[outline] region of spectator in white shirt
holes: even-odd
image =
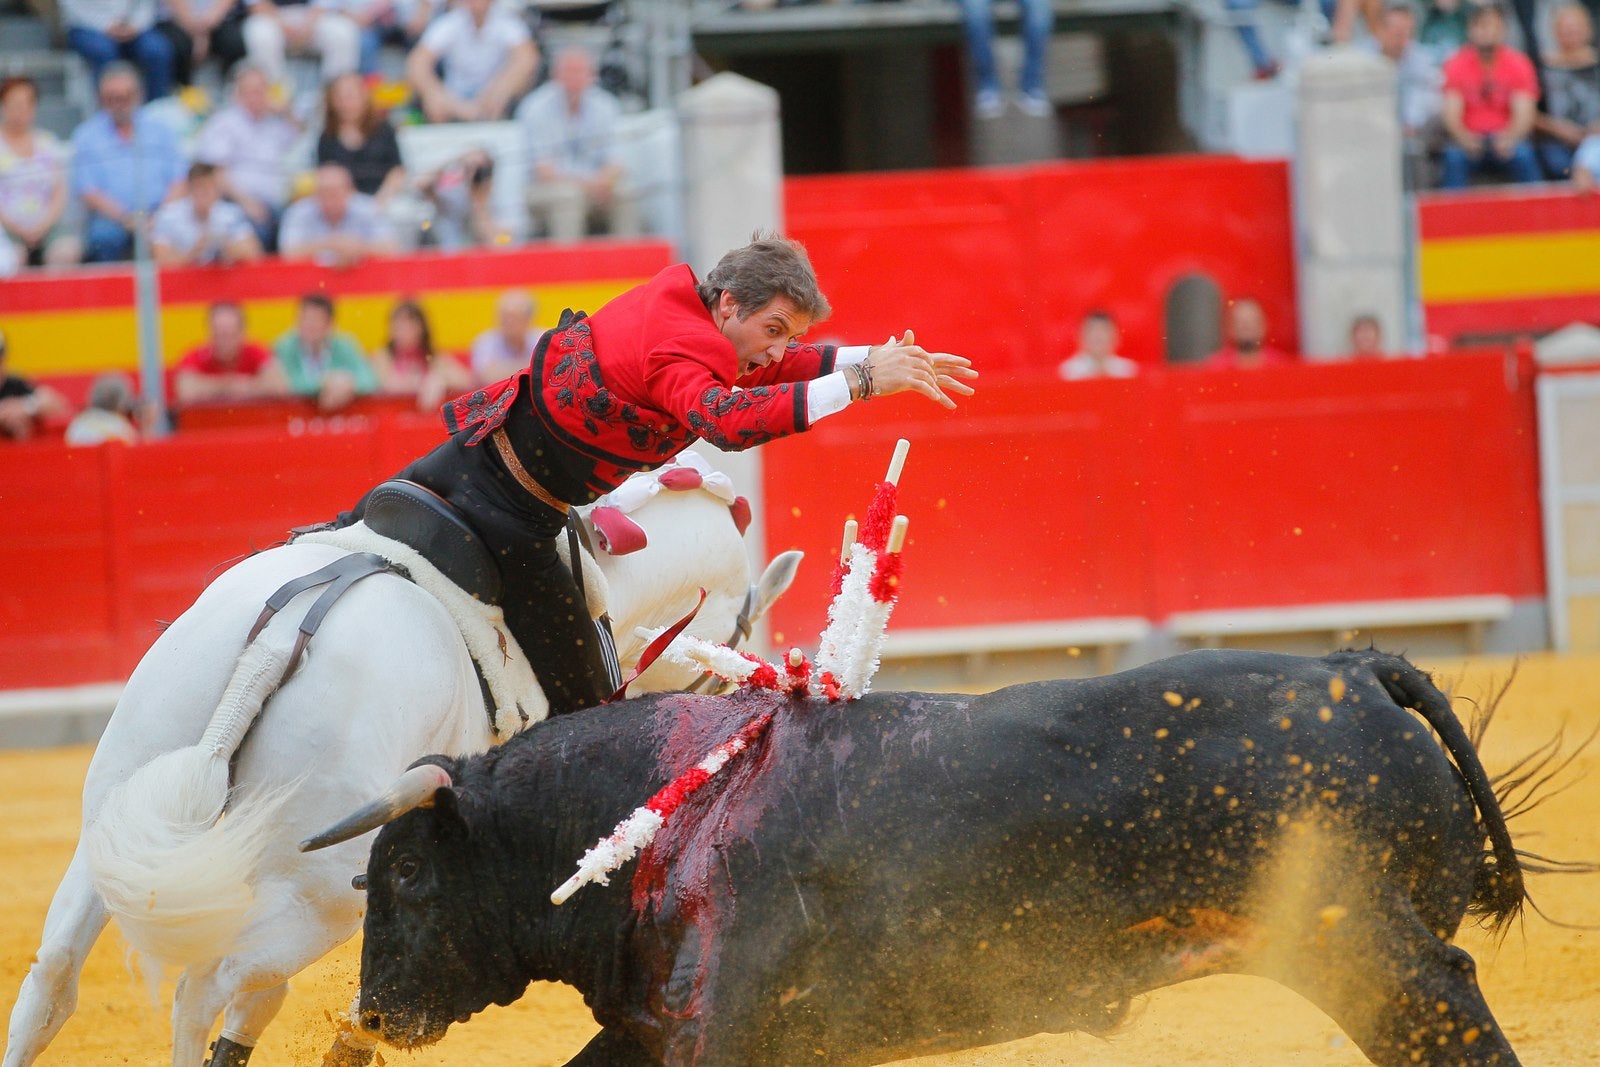
[[[153,258],[162,266],[225,264],[254,261],[262,256],[261,245],[247,217],[239,206],[221,199],[216,169],[212,164],[197,162],[189,167],[186,196],[163,206],[154,216],[151,235]]]
[[[491,0],[459,0],[429,26],[407,59],[406,73],[429,122],[498,120],[504,117],[509,106],[530,85],[538,67],[538,52],[526,25],[513,13],[493,6]]]
[[[483,384],[495,382],[514,374],[527,366],[540,333],[531,326],[535,310],[534,299],[522,290],[508,290],[499,297],[496,307],[496,328],[484,332],[475,339],[471,348],[470,364],[474,379]]]
[[[1138,373],[1138,362],[1115,354],[1120,340],[1120,332],[1113,317],[1105,310],[1093,310],[1086,315],[1080,328],[1079,351],[1059,365],[1058,372],[1061,378],[1070,381],[1104,377],[1115,378],[1132,378]]]
[[[249,7],[250,14],[245,23],[244,36],[250,61],[263,69],[271,83],[282,83],[285,79],[286,53],[320,55],[323,82],[358,69],[361,31],[356,22],[336,7],[317,0],[256,0]]]
[[[280,240],[282,254],[285,259],[311,259],[325,265],[343,267],[353,266],[369,256],[392,254],[396,249],[394,238],[373,198],[356,192],[349,170],[336,164],[325,164],[317,169],[313,194],[293,203],[284,214]]]
[[[285,160],[299,135],[295,124],[273,105],[268,77],[262,69],[252,64],[240,67],[234,81],[234,104],[213,115],[200,130],[195,147],[195,159],[217,166],[221,192],[245,211],[264,248],[272,251],[278,220],[287,199],[287,173]]]
[[[527,199],[535,221],[550,238],[559,241],[575,241],[591,230],[631,237],[639,232],[638,206],[617,155],[615,128],[621,106],[615,97],[597,85],[597,63],[592,53],[580,48],[568,48],[553,59],[551,80],[527,96],[517,108],[516,118],[523,128],[532,167]]]

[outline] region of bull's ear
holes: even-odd
[[[434,794],[431,806],[436,816],[444,821],[444,823],[460,830],[464,833],[468,830],[468,825],[461,807],[460,798],[453,787],[439,788]]]

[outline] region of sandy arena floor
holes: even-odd
[[[1207,1065],[1360,1064],[1366,1062],[1326,1017],[1293,994],[1262,980],[1217,976],[1156,993],[1138,1003],[1127,1025],[1107,1041],[1079,1036],[1040,1037],[983,1051],[916,1061],[925,1065]],[[1600,1064],[1600,933],[1561,929],[1531,915],[1498,949],[1469,929],[1460,942],[1477,959],[1487,999],[1527,1065]],[[37,946],[46,906],[78,836],[79,787],[91,753],[86,747],[51,751],[0,753],[0,1012],[8,1018],[18,986]],[[120,940],[113,930],[101,939],[85,970],[78,1011],[39,1063],[47,1067],[158,1066],[169,1063],[167,1005],[152,1007],[127,974]],[[509,1009],[491,1009],[422,1054],[387,1054],[391,1064],[539,1067],[565,1063],[596,1029],[574,991],[541,984]],[[1600,722],[1600,658],[1537,657],[1526,660],[1484,749],[1491,772],[1567,724],[1569,736],[1584,736]],[[284,1010],[252,1060],[252,1067],[317,1065],[334,1030],[328,1014],[348,1004],[357,981],[358,949],[354,941],[298,977]],[[1553,856],[1600,860],[1600,747],[1598,743],[1573,768],[1587,779],[1512,826],[1519,844]],[[1600,924],[1600,876],[1535,878],[1532,891],[1546,913],[1564,920]],[[1429,663],[1444,682],[1460,676],[1457,693],[1480,697],[1510,666],[1498,661],[1471,664]]]

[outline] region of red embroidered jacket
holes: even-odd
[[[735,347],[718,330],[696,290],[696,279],[687,264],[665,268],[654,279],[611,300],[591,317],[577,316],[542,339],[528,367],[514,376],[447,403],[441,413],[451,432],[474,426],[473,444],[504,422],[517,403],[529,403],[550,436],[594,464],[587,484],[596,493],[612,489],[634,471],[659,466],[700,437],[723,449],[740,450],[807,429],[807,382],[833,370],[835,349],[830,345],[793,344],[781,360],[738,379]]]

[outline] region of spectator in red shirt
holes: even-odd
[[[212,304],[208,311],[208,341],[185,354],[174,370],[174,395],[178,406],[208,401],[265,399],[278,395],[270,381],[260,373],[272,360],[271,352],[263,346],[247,339],[243,311],[237,303],[223,301]]]
[[[1516,182],[1540,181],[1542,175],[1529,138],[1534,126],[1539,89],[1536,71],[1527,56],[1505,45],[1506,20],[1503,8],[1491,1],[1471,9],[1468,24],[1468,42],[1444,64],[1443,122],[1450,139],[1443,150],[1442,188],[1464,188],[1473,174],[1487,171],[1507,174]]]
[[[1241,297],[1233,301],[1228,310],[1227,340],[1223,347],[1206,360],[1204,367],[1220,369],[1252,369],[1261,367],[1287,365],[1296,362],[1292,356],[1267,343],[1268,325],[1263,308],[1255,298]]]

